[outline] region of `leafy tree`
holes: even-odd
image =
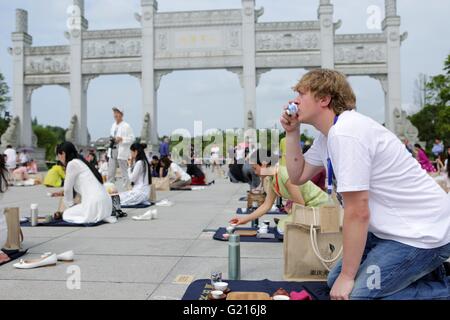
[[[419,129],[419,140],[426,141],[428,150],[431,147],[435,139],[438,138],[442,139],[446,144],[450,144],[450,55],[448,55],[444,64],[444,74],[440,74],[432,77],[430,79],[426,84],[427,91],[426,104],[424,108],[410,117],[411,123]]]

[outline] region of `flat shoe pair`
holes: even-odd
[[[36,259],[28,260],[21,259],[19,263],[14,264],[13,266],[18,269],[31,269],[43,267],[54,266],[56,265],[57,261],[72,262],[74,258],[74,251],[68,251],[58,255],[53,253],[46,253],[42,255],[40,259]]]

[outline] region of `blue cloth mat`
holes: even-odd
[[[54,221],[47,223],[38,223],[37,226],[40,227],[93,227],[105,224],[108,222],[100,221],[96,223],[92,223],[80,224],[70,223],[63,220],[56,220],[58,221]],[[19,224],[23,227],[31,227],[31,223],[28,219],[28,221],[24,221]]]
[[[276,215],[284,215],[288,214],[284,211],[281,211],[278,209],[274,211],[270,211],[265,214]],[[241,214],[246,215],[250,214],[248,210],[247,209],[244,213],[242,210],[244,208],[239,208],[236,210],[236,214]]]
[[[5,252],[3,253],[6,253],[10,259],[10,260],[6,262],[0,263],[0,266],[4,265],[13,261],[21,257],[27,253],[28,249],[27,250],[14,252],[14,253],[9,254]]]
[[[155,204],[150,202],[144,202],[146,203],[142,203],[137,205],[128,206],[124,205],[121,205],[121,208],[126,209],[136,209],[147,208]]]
[[[275,234],[275,238],[273,239],[260,239],[255,236],[252,237],[248,236],[241,236],[240,238],[240,242],[261,242],[278,243],[283,241],[283,235],[279,234],[276,228],[270,227],[269,229],[269,233]],[[213,237],[214,240],[223,241],[228,241],[228,239],[224,239],[223,236],[227,232],[225,227],[222,227],[218,229],[217,230]],[[258,229],[252,228],[236,228],[235,231],[238,230],[256,230]]]
[[[223,280],[229,284],[230,290],[236,292],[266,292],[271,296],[280,288],[282,288],[289,292],[306,290],[314,300],[329,300],[329,289],[325,281],[294,282],[282,281],[271,281],[267,279],[255,281],[239,280]],[[209,279],[200,279],[202,280],[197,280],[190,284],[181,300],[207,300],[208,293],[214,290]]]

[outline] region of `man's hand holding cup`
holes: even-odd
[[[284,107],[283,112],[280,119],[280,122],[284,129],[287,133],[298,131],[300,127],[300,122],[298,114],[298,106],[294,101],[290,101],[288,105]]]

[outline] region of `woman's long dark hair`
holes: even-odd
[[[161,163],[163,164],[163,168],[166,170],[168,170],[172,163],[172,162],[168,157],[165,157],[161,158]]]
[[[8,187],[8,182],[7,177],[9,174],[8,170],[6,167],[6,162],[5,155],[0,155],[0,193],[5,193]]]
[[[139,161],[143,161],[144,163],[144,178],[147,171],[148,173],[149,184],[152,184],[151,169],[151,168],[144,150],[147,146],[145,144],[137,143],[133,143],[130,147],[131,152],[132,151],[137,151],[137,154],[135,160],[135,164]]]
[[[103,184],[103,180],[102,177],[99,172],[93,165],[88,162],[80,155],[76,149],[76,147],[70,142],[65,141],[61,144],[58,145],[56,150],[57,154],[62,154],[62,152],[64,152],[66,157],[65,162],[65,167],[67,168],[68,163],[73,160],[76,159],[81,160],[90,170],[96,178],[100,183],[101,184]]]

